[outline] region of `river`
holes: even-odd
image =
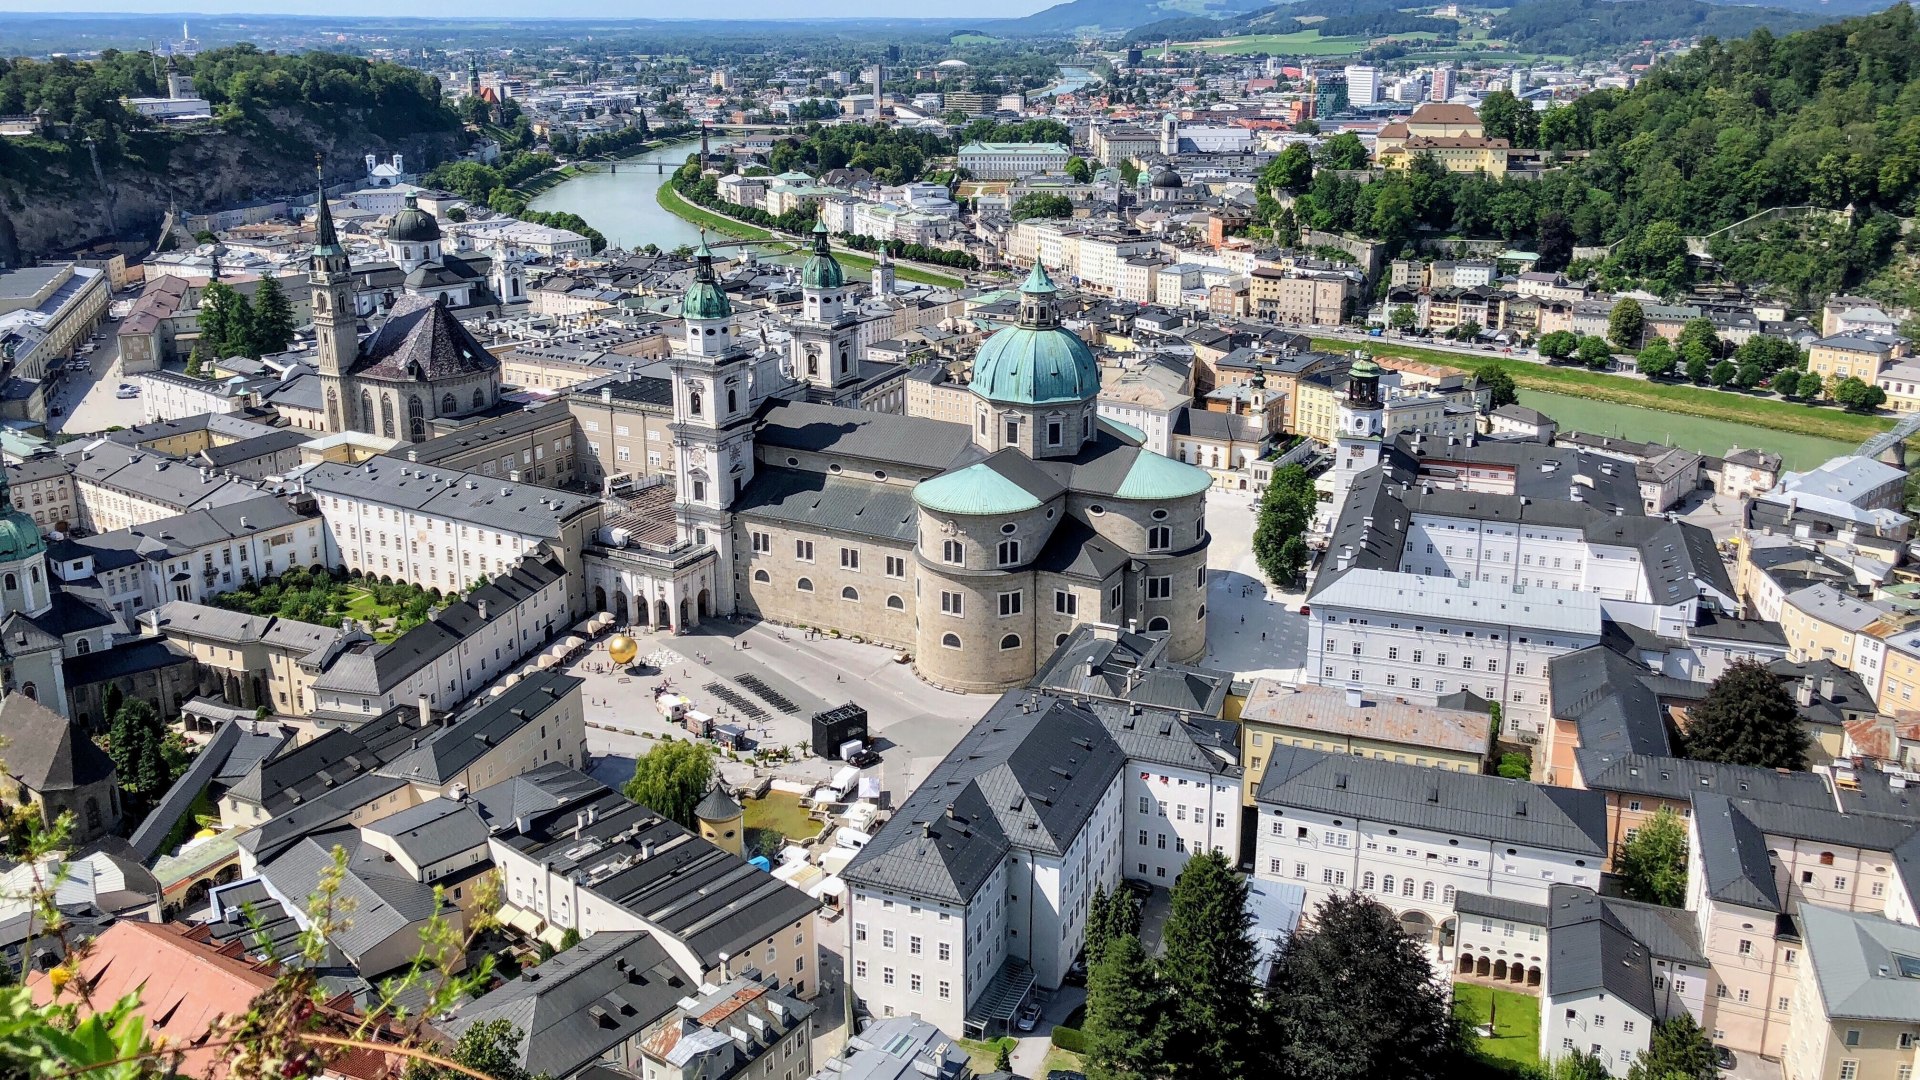
[[[594,163],[594,171],[582,173],[537,196],[529,205],[534,210],[575,212],[603,234],[613,246],[634,249],[653,243],[663,250],[699,243],[700,229],[661,208],[656,199],[657,190],[672,177],[671,167],[680,165],[698,148],[697,140],[686,140],[658,147],[618,162],[618,172],[607,172],[603,163]],[[729,144],[729,140],[712,139],[714,150]],[[663,162],[671,166],[667,172],[658,171],[653,165]]]
[[[1804,470],[1857,448],[1855,443],[1765,429],[1742,423],[1708,419],[1525,389],[1518,391],[1519,403],[1543,412],[1555,420],[1562,431],[1570,430],[1669,444],[1715,456],[1724,456],[1735,446],[1757,448],[1781,454],[1786,469]]]
[[[1034,96],[1039,97],[1049,97],[1076,93],[1090,83],[1094,79],[1090,69],[1062,66],[1060,70],[1060,81]]]

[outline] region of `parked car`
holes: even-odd
[[[1088,975],[1088,966],[1083,955],[1075,960],[1070,966],[1063,980],[1067,985],[1078,986],[1085,986]]]
[[[1720,1045],[1714,1045],[1716,1067],[1724,1072],[1736,1068],[1736,1057],[1727,1047]]]
[[[122,386],[116,392],[116,397],[122,399],[128,399],[138,397],[140,393],[138,387]]]
[[[1310,605],[1303,605],[1298,608],[1298,614],[1305,616],[1311,616],[1311,610]]]
[[[879,765],[882,760],[881,756],[871,748],[864,748],[846,759],[847,763],[853,767],[862,769],[869,768]]]
[[[1015,1025],[1018,1031],[1027,1032],[1033,1032],[1038,1025],[1041,1015],[1041,1007],[1036,1003],[1030,1002],[1018,1012]]]
[[[1124,889],[1142,898],[1150,897],[1154,887],[1148,882],[1132,878],[1123,878],[1121,884]]]

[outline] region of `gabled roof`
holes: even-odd
[[[1874,914],[1846,912],[1818,905],[1802,904],[1798,910],[1801,932],[1827,1020],[1860,1020],[1910,1024],[1920,1020],[1920,928],[1897,923]]]
[[[1303,747],[1274,748],[1256,797],[1262,803],[1571,853],[1597,858],[1607,851],[1606,801],[1600,793],[1311,750]]]
[[[73,791],[82,786],[112,780],[115,768],[107,755],[68,720],[18,690],[7,694],[0,706],[0,748],[9,774],[34,793]]]
[[[1764,833],[1725,795],[1697,794],[1694,799],[1693,822],[1708,895],[1716,900],[1768,912],[1781,912],[1780,899]]]
[[[1086,710],[1055,698],[1016,692],[1004,695],[935,768],[868,845],[859,852],[841,876],[850,883],[963,905],[992,874],[1011,848],[1058,856],[1069,847],[1126,761],[1099,719]]]
[[[379,379],[413,381],[458,378],[499,369],[499,361],[436,299],[410,294],[398,299],[379,329],[361,344],[353,370],[355,375]]]

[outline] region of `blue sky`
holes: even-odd
[[[435,17],[494,17],[507,16],[685,18],[696,14],[683,0],[630,0],[608,4],[605,0],[547,0],[532,6],[521,0],[166,0],[160,3],[143,3],[138,0],[0,0],[0,12],[122,12],[145,15],[173,14],[185,8],[205,13],[246,13],[308,15],[375,15]],[[802,17],[870,17],[906,14],[897,7],[868,0],[731,0],[699,11],[696,17],[742,19]],[[935,17],[995,17],[1024,15],[1050,5],[1053,0],[936,0],[914,6],[914,14]]]

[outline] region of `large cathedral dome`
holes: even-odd
[[[978,396],[1002,405],[1037,405],[1087,401],[1099,395],[1100,371],[1092,351],[1079,336],[1059,325],[1058,313],[1053,302],[1056,288],[1038,262],[1021,288],[1022,300],[1019,322],[990,336],[975,356],[971,390]]]
[[[421,243],[441,240],[441,232],[435,216],[419,208],[415,195],[409,194],[406,198],[404,208],[395,215],[389,230],[389,239],[396,242],[409,243]]]

